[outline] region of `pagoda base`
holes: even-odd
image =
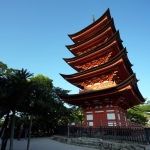
[[[127,126],[128,124],[126,117],[126,111],[120,107],[118,106],[113,106],[109,105],[109,106],[106,105],[105,107],[99,106],[103,108],[99,108],[97,107],[91,108],[93,107],[89,107],[85,109],[84,110],[84,118],[86,126],[92,126],[96,127],[97,125],[97,127],[105,125],[106,126]]]

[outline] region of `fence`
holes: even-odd
[[[67,126],[58,126],[58,134],[62,136],[73,137],[75,138],[80,137],[84,137],[97,138],[109,140],[115,140],[121,142],[123,141],[130,142],[145,144],[150,144],[150,128],[136,127],[112,127],[108,126],[96,128],[92,127],[85,127]]]

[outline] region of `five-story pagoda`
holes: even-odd
[[[83,108],[84,112],[85,120],[85,125],[90,126],[111,125],[122,125],[127,123],[126,114],[126,110],[145,101],[140,92],[137,86],[137,81],[136,77],[131,68],[132,66],[128,58],[126,48],[123,47],[121,37],[120,39],[119,31],[116,31],[113,19],[111,17],[109,8],[99,19],[95,21],[90,25],[78,32],[69,36],[75,44],[66,46],[69,50],[75,57],[63,60],[78,72],[74,74],[68,75],[60,74],[66,80],[80,89],[79,94],[61,95],[60,96],[61,99],[70,104],[78,106]]]

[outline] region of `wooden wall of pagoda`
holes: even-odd
[[[100,126],[107,125],[111,126],[120,125],[125,125],[126,121],[127,121],[126,118],[126,110],[116,105],[115,107],[114,104],[113,104],[107,99],[106,99],[100,104],[93,107],[92,106],[84,108],[84,115],[85,125],[88,126]],[[99,100],[95,100],[95,102],[97,101]]]

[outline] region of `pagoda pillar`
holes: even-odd
[[[121,120],[120,120],[119,107],[118,106],[114,106],[114,110],[115,116],[116,120],[115,118],[116,121],[116,125],[118,125]]]
[[[104,116],[102,120],[101,121],[102,125],[107,125],[108,124],[107,115],[107,107],[106,109],[107,105],[104,101],[103,104],[102,107],[103,105]]]

